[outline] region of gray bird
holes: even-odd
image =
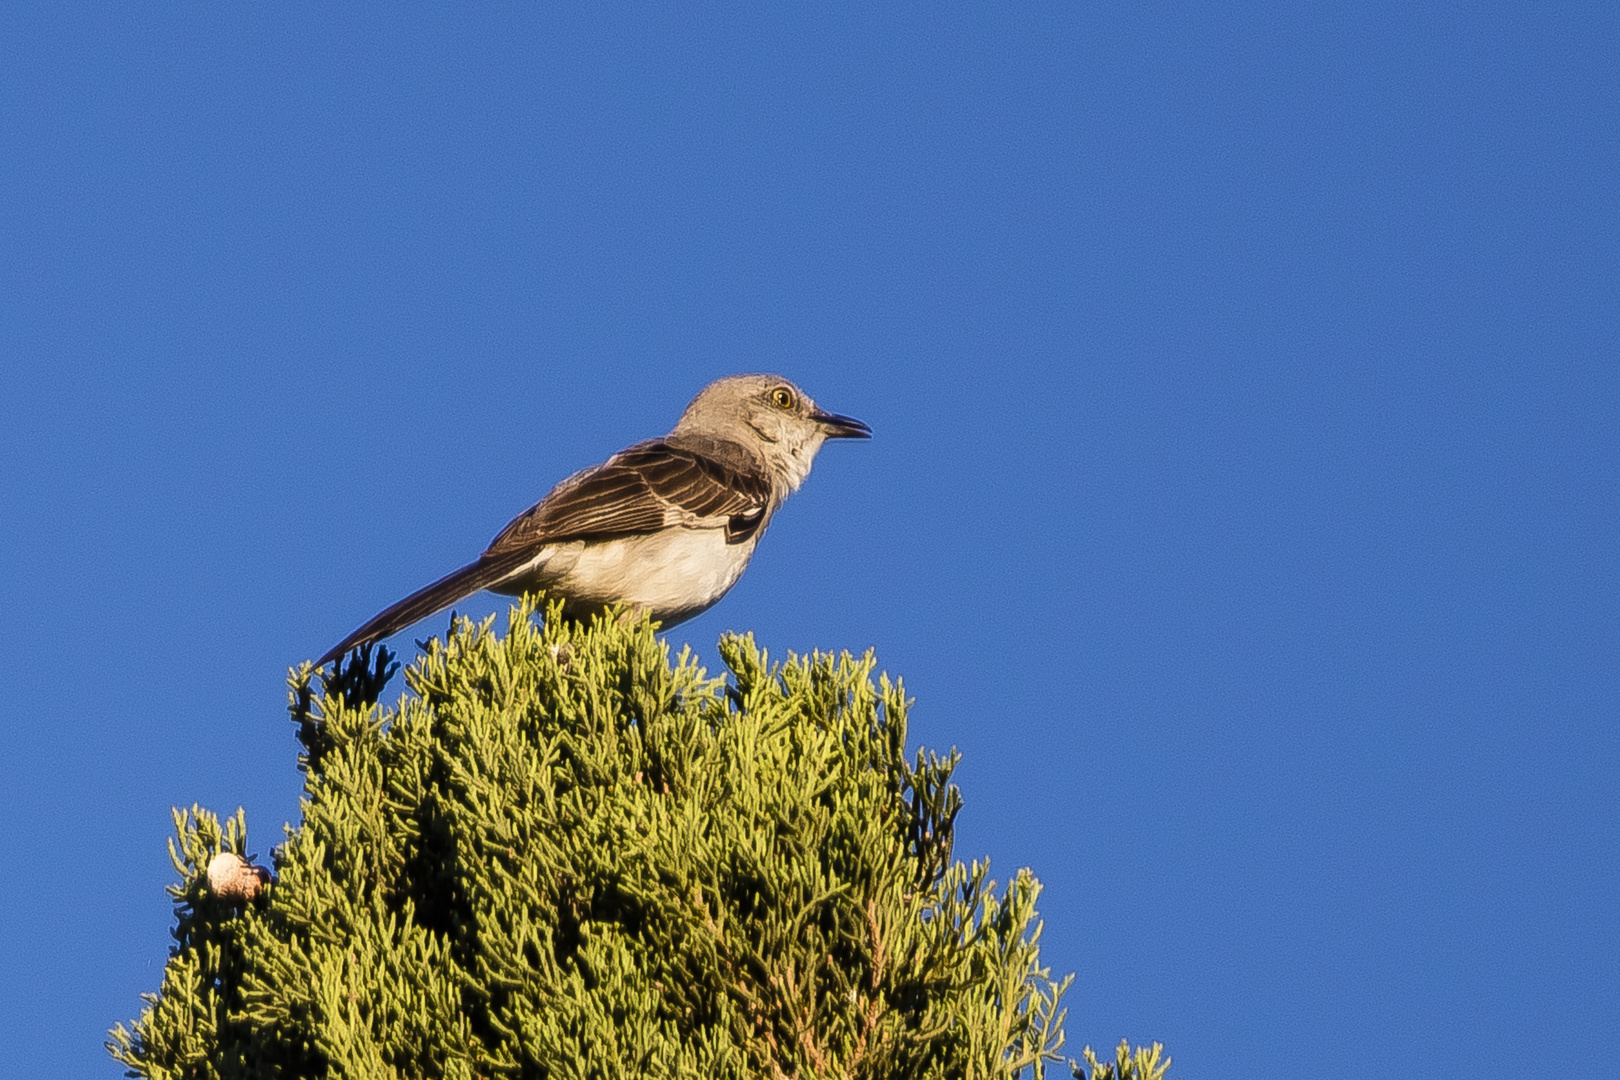
[[[669,627],[700,614],[719,601],[740,578],[777,507],[803,483],[822,444],[829,438],[869,438],[872,430],[859,420],[823,411],[791,382],[778,376],[753,374],[724,377],[701,389],[668,436],[636,444],[562,481],[542,500],[506,525],[479,558],[385,609],[327,651],[317,664],[324,665],[357,646],[381,640],[484,588],[507,596],[536,591],[562,601],[565,616],[580,619],[616,603],[629,604]]]

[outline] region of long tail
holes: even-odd
[[[531,552],[510,552],[504,556],[485,557],[458,569],[390,606],[366,622],[325,653],[316,664],[317,668],[339,658],[354,647],[386,638],[414,623],[438,612],[464,598],[501,581],[527,559],[519,556],[533,557]]]

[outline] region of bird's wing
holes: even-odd
[[[727,540],[736,544],[754,536],[764,520],[771,501],[771,482],[763,471],[740,470],[688,449],[675,447],[662,440],[653,440],[624,450],[601,465],[566,479],[540,502],[507,525],[491,543],[483,558],[547,543],[645,533],[674,526],[727,528]]]

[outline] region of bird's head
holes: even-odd
[[[720,379],[703,388],[686,409],[672,434],[704,437],[742,444],[765,461],[791,491],[797,489],[809,472],[815,456],[825,440],[833,438],[870,438],[871,429],[859,420],[821,410],[810,397],[784,377],[764,374],[745,374]]]

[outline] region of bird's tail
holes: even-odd
[[[420,620],[436,613],[464,598],[500,582],[526,560],[496,556],[482,558],[458,569],[390,606],[366,622],[325,653],[316,664],[317,668],[339,658],[356,646],[382,640]]]

